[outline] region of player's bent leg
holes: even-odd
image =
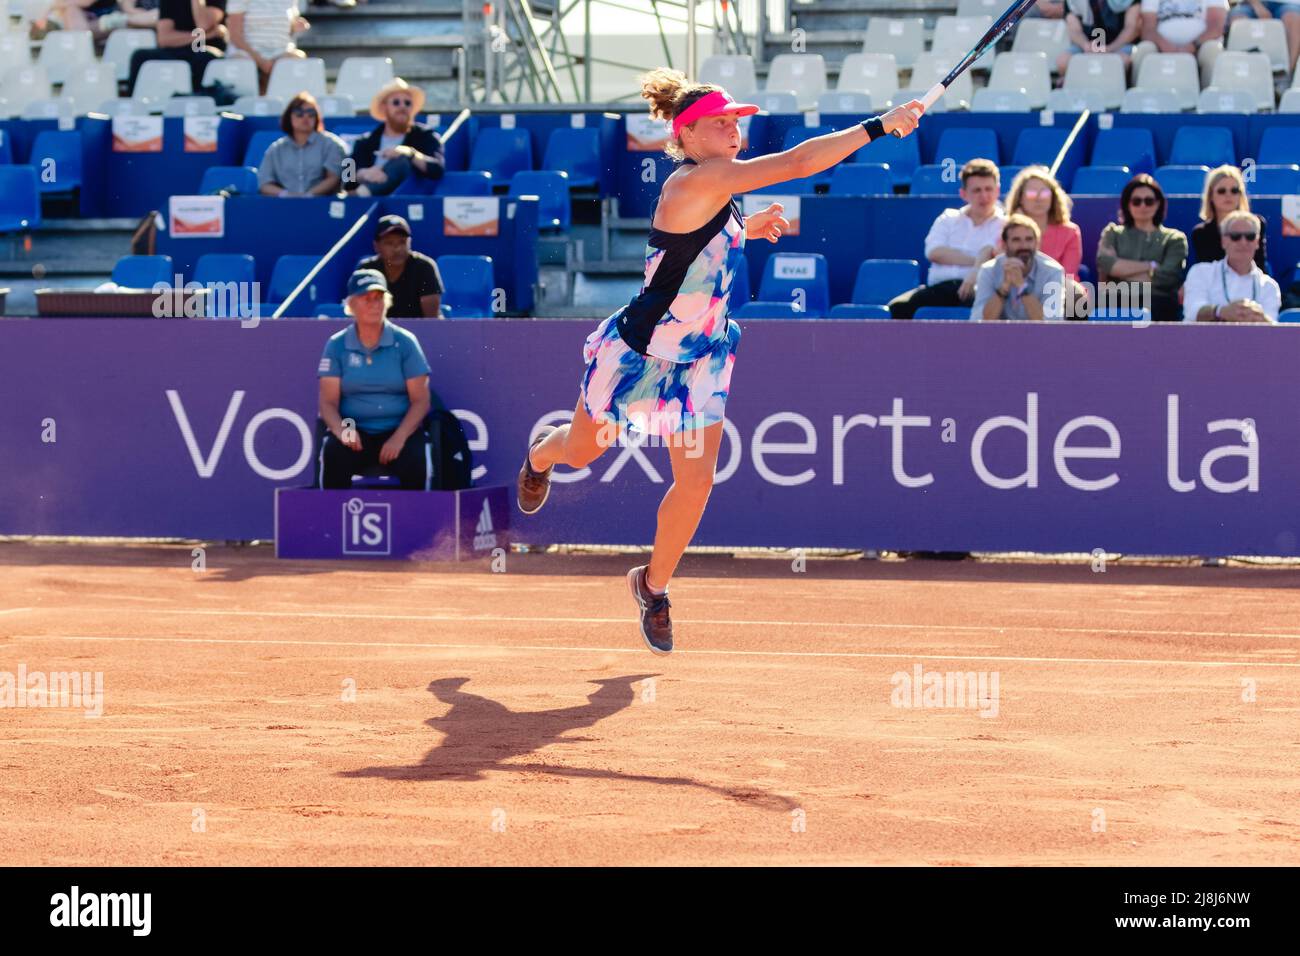
[[[549,496],[552,469],[557,464],[564,464],[574,468],[585,467],[601,455],[605,449],[616,442],[618,437],[618,426],[594,423],[584,408],[583,400],[580,395],[571,422],[558,427],[548,426],[534,437],[517,480],[518,506],[523,513],[532,514],[541,508]]]

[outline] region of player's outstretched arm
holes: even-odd
[[[747,160],[724,158],[709,160],[702,164],[696,176],[702,174],[706,183],[715,186],[719,195],[731,195],[749,192],[792,179],[814,175],[839,163],[873,140],[866,125],[874,125],[873,120],[847,129],[812,138],[782,152]],[[916,129],[924,107],[919,101],[914,100],[889,110],[878,118],[879,126],[875,136],[894,134],[905,137]]]

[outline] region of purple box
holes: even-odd
[[[327,490],[300,488],[278,488],[275,495],[275,538],[277,558],[330,559],[374,558],[431,561],[474,559],[491,555],[495,548],[508,548],[509,491],[504,485],[455,491],[410,491],[375,489]]]

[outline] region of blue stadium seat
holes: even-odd
[[[547,143],[542,165],[545,170],[565,171],[568,175],[569,188],[590,188],[598,185],[601,172],[599,133],[598,129],[578,128],[560,128],[553,131]]]
[[[829,291],[828,268],[825,257],[815,253],[775,253],[767,259],[756,302],[746,306],[742,312],[756,305],[778,306],[790,312],[794,303],[800,303],[803,309],[787,317],[804,318],[824,318],[829,310]]]
[[[468,318],[492,318],[494,280],[492,259],[487,256],[465,255],[444,255],[436,258],[444,285],[443,304],[444,314],[453,319]]]
[[[261,315],[267,317],[286,301],[306,275],[314,268],[320,259],[318,255],[303,255],[288,254],[278,257],[272,270],[267,300],[263,303]],[[299,316],[310,316],[315,306],[317,296],[310,285],[304,295],[299,297],[288,314]]]
[[[893,179],[889,166],[884,164],[850,163],[842,163],[833,169],[829,192],[833,195],[882,196],[893,195]]]
[[[958,169],[971,159],[981,158],[990,160],[996,164],[1001,161],[996,132],[991,128],[969,127],[949,128],[944,130],[940,136],[935,155],[935,163],[940,165],[949,160],[955,163]]]
[[[1026,167],[1022,165],[1004,165],[999,167],[1000,179],[1000,193],[1002,198],[1005,198],[1009,193],[1012,183],[1017,175]]]
[[[259,191],[258,174],[256,169],[248,166],[213,166],[205,169],[198,192],[202,195],[210,195],[223,190],[231,194],[246,195],[257,195]]]
[[[209,253],[201,256],[196,263],[191,281],[205,287],[210,287],[215,284],[240,283],[244,288],[232,290],[236,295],[222,294],[211,295],[208,300],[207,314],[208,318],[243,318],[233,313],[231,307],[251,300],[251,286],[255,279],[255,260],[251,255],[227,253]]]
[[[1050,127],[1029,127],[1022,130],[1018,136],[1011,163],[1020,166],[1039,164],[1050,167],[1068,138],[1069,130]]]
[[[1167,195],[1201,195],[1204,190],[1206,176],[1209,172],[1209,167],[1201,165],[1167,165],[1157,168],[1153,176]]]
[[[492,175],[485,171],[447,171],[436,182],[433,195],[468,196],[492,196]]]
[[[516,172],[534,169],[531,137],[526,129],[487,128],[480,131],[473,144],[469,168],[475,170],[484,170],[491,173],[494,181],[504,183],[509,181]]]
[[[269,130],[264,129],[253,132],[247,145],[244,156],[242,165],[255,168],[259,166],[266,151],[272,143],[285,136],[279,129]]]
[[[1247,193],[1252,196],[1269,195],[1288,195],[1300,193],[1300,165],[1291,164],[1289,165],[1255,165],[1254,170],[1254,181],[1247,184]]]
[[[1272,165],[1293,163],[1300,155],[1300,127],[1272,125],[1264,130],[1259,149],[1258,163]]]
[[[0,165],[0,233],[35,228],[41,224],[41,216],[37,170],[31,166]]]
[[[1295,323],[1300,323],[1300,308],[1291,308],[1280,311],[1278,322]]]
[[[535,195],[539,197],[539,228],[543,230],[567,231],[571,224],[571,215],[569,189],[566,172],[560,171],[520,171],[513,176],[510,183],[509,196]]]
[[[860,149],[849,158],[849,162],[861,162],[875,164],[888,164],[895,186],[909,184],[913,172],[920,164],[918,136],[901,137],[885,136]]]
[[[112,272],[112,281],[121,287],[135,289],[150,289],[160,283],[169,287],[173,284],[173,262],[170,256],[162,255],[128,255],[118,260]]]
[[[921,285],[920,264],[916,259],[868,259],[861,263],[857,272],[850,305],[884,305],[900,294]],[[833,317],[837,314],[832,310]]]
[[[1107,130],[1098,130],[1089,164],[1096,166],[1127,166],[1135,173],[1151,173],[1155,166],[1156,149],[1151,131],[1145,128],[1114,128]]]
[[[32,146],[30,164],[43,172],[37,187],[43,193],[69,193],[82,187],[82,141],[80,132],[71,131],[43,130],[36,135]]]
[[[326,319],[348,319],[342,303],[333,303],[331,302],[318,304],[315,310],[317,318]]]
[[[730,311],[734,312],[750,301],[751,295],[751,288],[749,276],[748,257],[741,255],[733,278],[728,300],[728,307]]]
[[[7,129],[0,128],[0,165],[11,165],[14,161],[12,139]]]
[[[962,307],[922,306],[915,311],[914,319],[921,320],[971,320],[971,306]]]
[[[1125,186],[1132,178],[1133,174],[1129,168],[1122,166],[1086,166],[1078,169],[1075,174],[1071,192],[1076,195],[1119,195]]]
[[[1182,126],[1176,131],[1167,165],[1174,166],[1189,166],[1204,165],[1210,167],[1236,164],[1236,150],[1231,130],[1223,126]]]
[[[912,175],[909,195],[957,196],[961,188],[961,182],[956,170],[944,165],[924,165],[917,168]]]
[[[881,319],[888,320],[892,318],[891,314],[887,306],[879,305],[842,304],[834,306],[831,310],[829,318],[838,319]]]
[[[793,303],[754,301],[746,304],[732,315],[737,319],[785,319],[798,320],[823,318],[824,316],[811,314],[806,311],[794,311]]]

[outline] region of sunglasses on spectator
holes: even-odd
[[[1049,198],[1052,194],[1050,189],[1046,188],[1029,188],[1024,191],[1024,198],[1036,199]]]
[[[1216,195],[1241,195],[1241,189],[1235,185],[1231,187],[1216,187],[1214,191]]]
[[[1251,242],[1255,241],[1257,237],[1257,233],[1253,231],[1247,232],[1231,232],[1226,234],[1228,239],[1234,241],[1244,241]]]
[[[413,105],[413,101],[408,98],[391,98],[388,102],[390,106],[397,107],[410,107]]]
[[[1140,196],[1135,196],[1130,197],[1130,204],[1136,206],[1154,206],[1158,205],[1157,197],[1148,195]]]
[[[317,113],[316,109],[299,107],[292,110],[292,115],[296,117],[306,117],[314,119],[317,118]]]

